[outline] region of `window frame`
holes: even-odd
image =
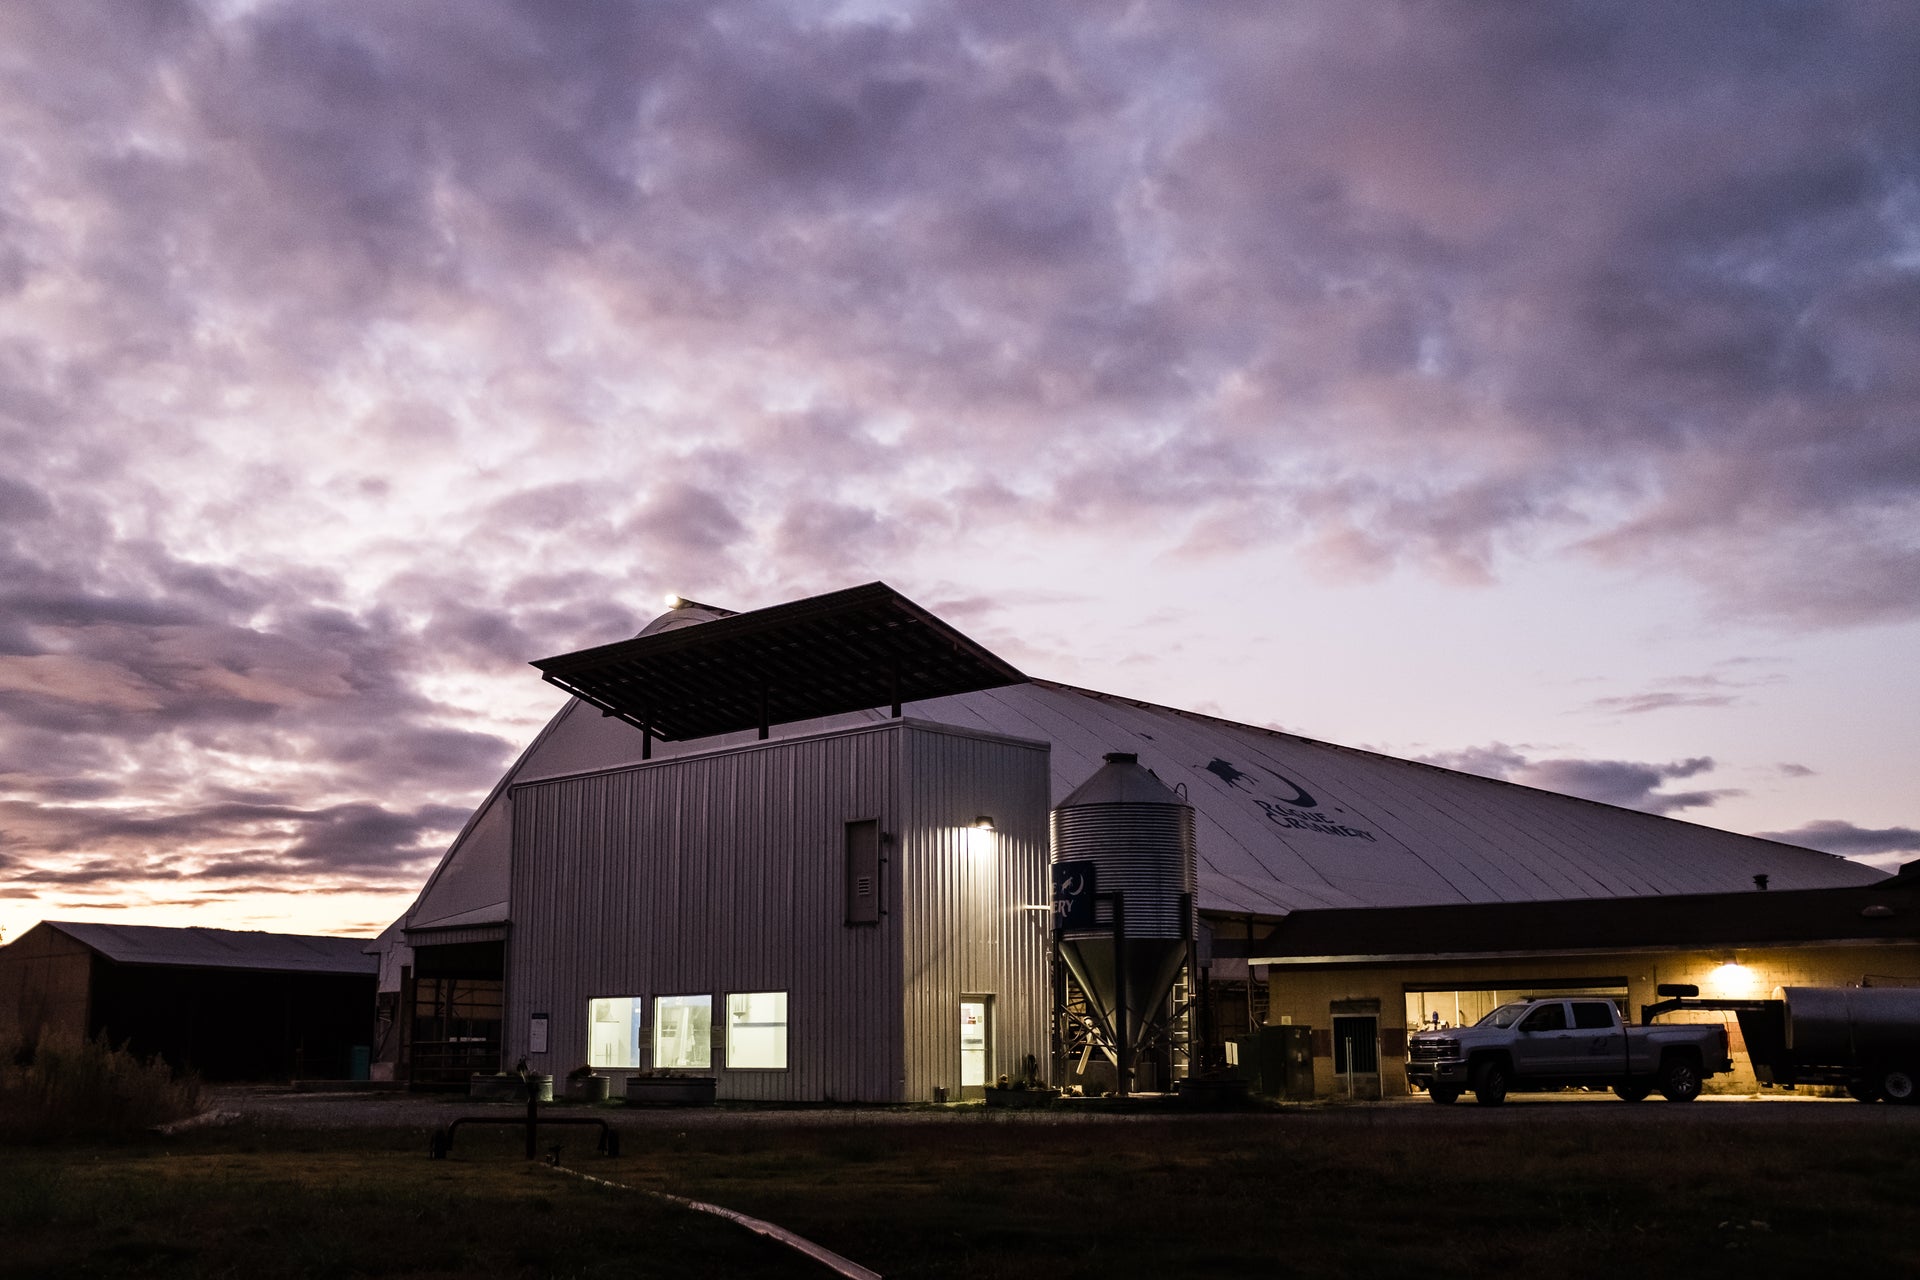
[[[589,997],[587,1013],[587,1042],[584,1061],[597,1070],[618,1071],[632,1071],[644,1069],[647,1064],[634,1041],[639,1038],[641,1043],[650,1045],[650,1037],[645,1039],[649,1027],[648,1016],[651,1010],[651,999],[642,993]],[[605,1002],[628,1003],[630,1019],[627,1042],[633,1046],[633,1061],[623,1065],[598,1063],[594,1061],[595,1039],[594,1028],[600,1021],[594,1017],[595,1006]]]
[[[1538,1003],[1520,1022],[1516,1029],[1522,1032],[1537,1034],[1545,1032],[1564,1031],[1570,1029],[1566,1006],[1564,1001]]]
[[[651,997],[652,1031],[649,1042],[649,1067],[655,1071],[687,1071],[710,1072],[714,1071],[712,1021],[714,998],[712,991],[659,994]],[[707,1019],[705,1053],[705,1062],[697,1065],[685,1064],[663,1064],[660,1060],[661,1028],[663,1024],[660,1012],[665,1001],[692,1002],[701,1000],[706,1002]],[[690,1004],[685,1007],[698,1007]]]
[[[783,1072],[791,1070],[792,994],[790,989],[760,989],[724,992],[722,1003],[725,1013],[724,1061],[726,1069],[759,1072]],[[732,1002],[737,998],[744,999],[777,994],[782,1000],[781,1014],[780,1064],[776,1066],[758,1065],[742,1065],[736,1062],[733,1039],[735,1026]]]

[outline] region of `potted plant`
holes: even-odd
[[[672,1106],[705,1106],[715,1104],[717,1078],[710,1075],[699,1075],[669,1070],[641,1070],[628,1077],[626,1084],[626,1100],[631,1105]]]
[[[1014,1079],[1005,1074],[1000,1075],[995,1084],[985,1090],[985,1104],[991,1108],[1044,1108],[1060,1095],[1060,1091],[1044,1084],[1040,1079],[1037,1058],[1029,1053],[1023,1060],[1021,1077]]]
[[[530,1091],[537,1101],[550,1102],[553,1097],[553,1079],[551,1075],[530,1071],[522,1061],[516,1070],[493,1073],[473,1073],[470,1079],[469,1096],[477,1100],[526,1101]]]
[[[590,1064],[582,1064],[568,1073],[565,1086],[565,1097],[570,1101],[595,1103],[607,1101],[609,1094],[609,1078],[597,1075]]]
[[[469,1094],[474,1100],[512,1101],[523,1084],[518,1074],[503,1071],[495,1073],[473,1072],[470,1078]]]

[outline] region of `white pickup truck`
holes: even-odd
[[[1689,1102],[1698,1096],[1707,1077],[1732,1070],[1725,1027],[1715,1025],[1630,1026],[1623,1024],[1613,1001],[1601,997],[1541,998],[1503,1004],[1470,1027],[1417,1032],[1408,1037],[1408,1082],[1427,1091],[1433,1101],[1449,1105],[1470,1088],[1482,1105],[1500,1104],[1510,1091],[1549,1091],[1571,1086],[1608,1088],[1627,1101],[1640,1102],[1656,1089],[1670,1101]]]

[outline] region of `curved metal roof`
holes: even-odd
[[[738,701],[793,643],[799,675],[817,678],[818,687],[792,705],[811,714],[775,729],[780,738],[840,728],[888,715],[892,643],[904,662],[919,654],[930,664],[902,690],[907,715],[1051,744],[1053,804],[1071,796],[1115,752],[1132,752],[1162,783],[1183,793],[1196,811],[1199,907],[1210,912],[1278,916],[1299,910],[1748,892],[1756,874],[1767,874],[1775,891],[1872,884],[1885,878],[1872,868],[1825,853],[1057,683],[1025,679],[1011,667],[879,583],[864,587],[543,661],[542,670],[583,672],[603,701],[629,698],[651,678],[695,701],[675,705],[672,729],[695,738],[662,746],[656,757],[681,757],[744,744],[760,720]],[[638,764],[645,753],[642,735],[569,702],[527,750],[456,841],[410,912],[410,925],[506,919],[508,831],[497,805],[507,783]],[[721,700],[714,708],[698,704],[703,689]]]

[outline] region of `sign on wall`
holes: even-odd
[[[548,1052],[548,1037],[549,1015],[545,1013],[536,1013],[531,1016],[529,1039],[529,1054],[539,1054]]]

